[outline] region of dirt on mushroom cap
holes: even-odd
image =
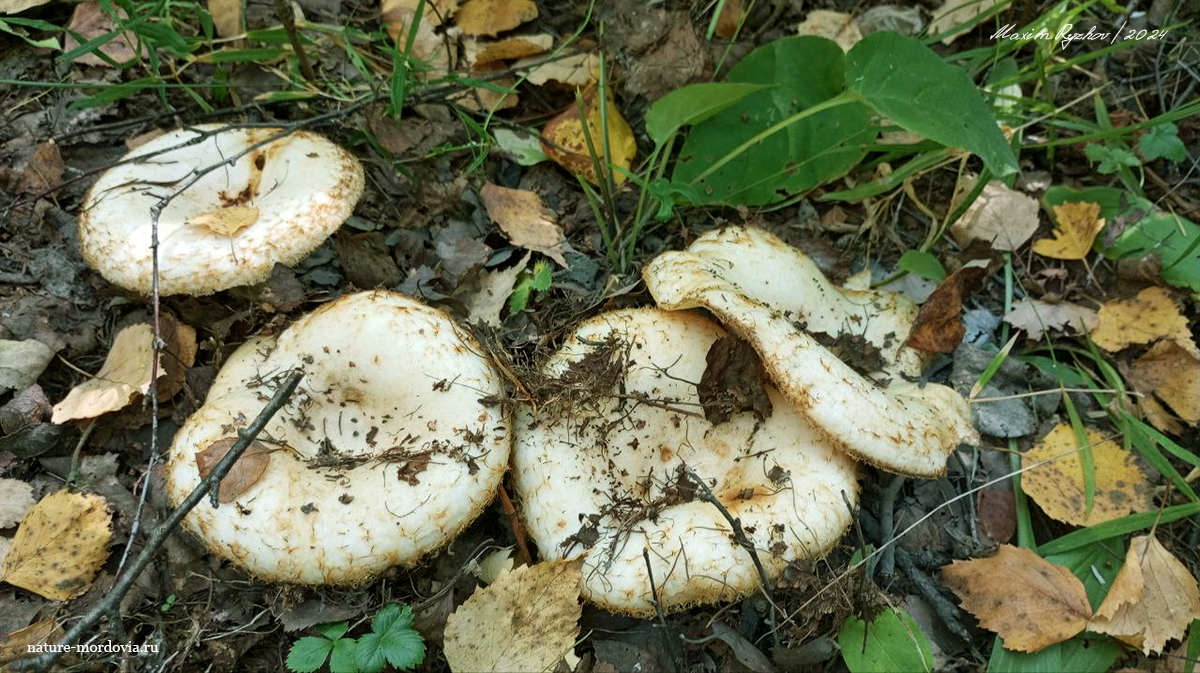
[[[507,465],[511,441],[509,423],[498,408],[481,405],[479,398],[500,393],[501,380],[480,354],[480,347],[441,311],[392,292],[369,292],[345,296],[298,320],[275,339],[250,340],[237,350],[217,376],[206,403],[177,433],[166,470],[169,499],[178,504],[200,481],[195,455],[244,426],[261,408],[278,384],[294,367],[304,367],[306,376],[288,404],[270,422],[258,440],[274,450],[263,475],[232,503],[213,509],[206,499],[185,518],[185,526],[200,537],[212,551],[266,580],[310,584],[358,584],[393,565],[407,565],[447,542],[474,519],[490,501]]]
[[[695,485],[682,470],[685,466],[705,481],[733,516],[739,517],[769,576],[777,577],[791,560],[818,557],[835,544],[851,520],[842,495],[854,503],[857,495],[855,463],[822,440],[773,388],[766,389],[776,409],[765,421],[748,411],[716,427],[702,417],[695,385],[705,371],[708,348],[725,333],[714,323],[693,314],[644,309],[608,312],[583,323],[546,366],[547,372],[570,378],[572,367],[615,337],[623,344],[612,355],[627,358],[624,377],[586,412],[576,409],[542,410],[535,419],[527,410],[517,412],[514,474],[527,524],[544,557],[565,558],[584,553],[584,596],[607,610],[653,616],[648,569],[641,550],[647,547],[660,606],[668,611],[749,594],[761,584],[750,555],[736,543],[727,521],[714,505],[696,500]]]

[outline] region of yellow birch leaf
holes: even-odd
[[[546,125],[542,135],[542,149],[550,159],[569,170],[581,174],[591,183],[599,185],[599,178],[594,167],[578,106],[572,106]],[[631,129],[609,96],[606,109],[609,144],[613,157],[606,157],[601,121],[601,109],[597,87],[593,85],[586,88],[582,94],[584,113],[593,148],[602,167],[607,163],[629,170],[636,155],[636,142]],[[613,170],[613,181],[620,186],[627,178],[621,171]]]
[[[149,324],[139,323],[127,327],[117,334],[103,366],[95,377],[76,386],[69,392],[66,398],[53,407],[52,422],[58,425],[70,420],[93,418],[102,414],[124,408],[135,398],[146,393],[150,386],[153,355],[153,330]],[[166,371],[160,354],[158,372],[159,377],[165,376]]]
[[[1065,260],[1083,260],[1091,250],[1093,242],[1105,225],[1105,220],[1098,217],[1100,209],[1099,204],[1083,202],[1073,202],[1054,206],[1054,211],[1058,225],[1054,239],[1038,239],[1033,246],[1033,251],[1042,256]]]
[[[1143,290],[1132,300],[1112,300],[1102,305],[1098,312],[1096,328],[1090,335],[1096,344],[1107,351],[1115,352],[1132,345],[1147,344],[1160,339],[1174,339],[1189,353],[1196,354],[1196,346],[1192,339],[1187,321],[1166,289],[1155,286]]]
[[[548,217],[539,195],[533,191],[505,188],[487,182],[480,190],[480,195],[490,219],[496,223],[514,245],[549,256],[562,266],[567,267],[563,248],[565,237],[561,228]]]
[[[473,68],[497,62],[528,57],[546,53],[553,45],[554,37],[548,34],[514,36],[494,41],[465,38],[463,42],[466,62],[468,66]]]
[[[1185,422],[1195,426],[1200,420],[1200,361],[1176,342],[1164,340],[1157,343],[1133,363],[1130,379],[1141,392],[1152,392],[1172,409]]]
[[[43,646],[56,643],[65,635],[65,630],[53,619],[44,619],[6,635],[0,638],[0,660],[7,660],[28,655],[37,649],[31,650],[28,646]],[[3,667],[0,671],[10,672],[11,667]]]
[[[1140,650],[1147,655],[1162,652],[1167,641],[1184,637],[1189,623],[1194,619],[1200,619],[1200,592],[1196,579],[1182,562],[1163,547],[1154,536],[1137,536],[1130,544],[1125,562],[1115,578],[1112,587],[1089,624],[1089,630],[1110,635]]]
[[[1086,515],[1086,498],[1080,452],[1076,450],[1076,438],[1070,425],[1064,423],[1056,426],[1037,445],[1022,456],[1022,466],[1029,468],[1021,476],[1021,487],[1051,518],[1075,525],[1087,526],[1119,518],[1133,512],[1144,511],[1152,508],[1150,487],[1145,476],[1137,465],[1132,454],[1093,430],[1087,429],[1086,434],[1094,462],[1095,487],[1092,511]],[[1029,466],[1044,460],[1052,461],[1033,467]]]
[[[455,19],[456,24],[466,35],[475,36],[483,35],[492,36],[517,27],[538,17],[538,9],[534,0],[465,0]]]
[[[54,600],[68,600],[85,593],[108,556],[108,544],[112,537],[110,516],[104,499],[96,495],[72,493],[66,490],[61,490],[43,498],[28,512],[18,528],[0,571],[0,580]]]

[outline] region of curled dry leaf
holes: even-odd
[[[1184,637],[1189,622],[1200,617],[1200,594],[1196,579],[1182,562],[1163,547],[1154,536],[1137,536],[1130,544],[1124,564],[1118,573],[1109,592],[1088,625],[1089,630],[1110,635],[1140,650],[1146,655],[1162,652],[1167,641]]]
[[[705,419],[715,425],[724,423],[743,411],[752,411],[759,420],[763,420],[771,415],[772,407],[767,391],[768,378],[760,358],[752,345],[740,338],[726,335],[717,339],[708,350],[704,372],[696,387],[700,405],[704,411]]]
[[[1033,246],[1033,251],[1042,256],[1065,260],[1083,260],[1091,250],[1096,237],[1105,225],[1105,219],[1099,218],[1100,206],[1094,203],[1082,202],[1071,202],[1053,207],[1058,226],[1053,239],[1038,239]]]
[[[65,399],[53,407],[52,422],[58,424],[77,419],[87,419],[124,408],[135,398],[147,392],[151,382],[153,351],[153,331],[151,325],[139,323],[125,328],[117,334],[103,366],[94,378],[73,387]],[[158,372],[160,377],[165,374],[160,353]]]
[[[1080,305],[1068,302],[1053,302],[1031,299],[1024,299],[1013,304],[1012,309],[1004,317],[1005,322],[1025,332],[1029,339],[1038,340],[1048,330],[1067,330],[1079,335],[1095,329],[1098,323],[1098,316],[1096,311]]]
[[[548,34],[514,36],[494,41],[466,38],[463,41],[466,62],[468,66],[473,68],[498,62],[529,57],[545,53],[552,47],[554,38]]]
[[[538,194],[531,191],[505,188],[487,182],[479,192],[489,216],[501,229],[514,245],[536,252],[544,253],[562,266],[567,266],[563,249],[565,238],[560,227],[549,218]]]
[[[455,17],[456,24],[466,35],[475,36],[483,35],[492,36],[504,31],[510,30],[536,18],[539,11],[534,0],[466,0]]]
[[[65,633],[61,626],[53,619],[45,619],[8,634],[0,638],[0,661],[5,661],[22,656],[27,656],[30,651],[28,646],[58,642]],[[5,666],[4,671],[11,670]]]
[[[107,546],[112,537],[110,516],[104,498],[61,490],[43,498],[25,516],[13,539],[12,544],[0,570],[0,580],[7,582],[53,600],[68,600],[85,593],[108,556]]]
[[[1200,420],[1200,360],[1173,341],[1160,341],[1133,363],[1131,379],[1137,388],[1144,392],[1152,392],[1165,403],[1185,422],[1195,426]]]
[[[1143,290],[1132,300],[1114,300],[1107,302],[1099,309],[1097,325],[1091,336],[1097,345],[1110,352],[1115,352],[1132,345],[1147,344],[1160,339],[1173,339],[1187,352],[1200,357],[1188,326],[1188,322],[1166,289],[1155,286]]]
[[[260,480],[268,465],[272,451],[258,441],[254,441],[247,448],[220,482],[218,499],[220,503],[225,504],[232,502]],[[196,464],[201,479],[206,478],[229,451],[238,440],[235,436],[216,441],[195,455]]]
[[[813,10],[808,13],[804,21],[798,27],[796,32],[800,35],[807,35],[823,37],[835,42],[846,52],[864,37],[857,23],[851,15],[840,12],[827,10]]]
[[[1026,243],[1035,233],[1039,223],[1039,208],[1037,200],[1027,195],[1009,188],[999,181],[991,181],[963,215],[951,228],[950,232],[960,246],[964,247],[976,240],[982,240],[997,251],[1014,251]]]
[[[231,37],[241,33],[243,24],[243,4],[241,0],[207,0],[207,6],[218,36],[223,37]]]
[[[1060,423],[1036,446],[1022,456],[1022,466],[1028,468],[1023,474],[1021,484],[1025,492],[1052,518],[1075,525],[1088,526],[1119,518],[1133,512],[1144,511],[1152,508],[1151,489],[1146,477],[1135,461],[1133,454],[1089,428],[1085,431],[1093,458],[1095,482],[1093,505],[1090,513],[1086,513],[1086,498],[1081,459],[1072,427]],[[1035,462],[1052,461],[1030,468]]]
[[[942,281],[922,306],[906,342],[907,346],[929,352],[951,353],[960,344],[965,333],[961,318],[963,299],[977,289],[982,281],[988,274],[988,264],[986,260],[973,260]]]
[[[736,33],[739,25],[744,17],[743,9],[740,0],[726,0],[722,7],[714,32],[718,38],[726,40],[732,39]]]
[[[942,573],[946,583],[961,600],[963,608],[975,615],[982,626],[1003,636],[1005,648],[1025,652],[1036,652],[1050,645],[1070,639],[1084,629],[1092,613],[1083,584],[1068,568],[1045,560],[1029,549],[1002,544],[995,555],[988,558],[955,562],[943,568]]]
[[[501,314],[513,289],[519,275],[527,266],[532,253],[527,253],[517,264],[505,269],[494,271],[483,271],[480,275],[479,288],[464,299],[468,313],[468,322],[479,323],[498,328],[502,323]]]
[[[1007,0],[947,0],[941,7],[933,12],[933,18],[929,31],[931,35],[944,33],[968,22]],[[949,44],[963,34],[961,32],[942,39],[943,44]]]
[[[602,168],[609,164],[628,170],[636,155],[636,143],[631,129],[612,101],[610,96],[606,103],[607,131],[612,157],[606,156],[598,88],[589,85],[582,93],[583,109],[582,118],[578,106],[572,106],[548,123],[542,131],[542,148],[551,160],[569,170],[581,174],[591,183],[598,184],[600,179],[594,166],[581,119],[586,119],[593,150]],[[613,181],[619,185],[626,180],[625,174],[613,169]]]
[[[513,67],[523,74],[529,82],[540,86],[552,81],[574,86],[585,87],[597,81],[600,64],[600,56],[593,52],[585,52],[547,62],[538,63],[544,59],[540,57],[526,58],[516,62]]]
[[[579,620],[581,612],[582,561],[561,559],[518,568],[500,574],[492,584],[476,591],[447,619],[443,652],[453,671],[542,671],[554,668],[556,663],[571,652],[579,634]]]
[[[29,484],[21,480],[4,478],[0,480],[0,529],[10,527],[20,522],[27,511],[34,505],[33,490]]]

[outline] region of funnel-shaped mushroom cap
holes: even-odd
[[[204,295],[236,286],[257,283],[268,277],[275,263],[295,264],[315,249],[348,218],[362,192],[364,179],[361,165],[352,155],[319,135],[300,131],[254,149],[231,164],[208,173],[173,199],[161,213],[158,221],[160,294]],[[79,244],[84,258],[110,282],[145,295],[152,290],[152,207],[163,197],[183,187],[194,173],[238,154],[282,131],[277,128],[231,129],[196,141],[202,134],[222,127],[211,125],[171,131],[129,152],[120,164],[105,172],[89,191],[79,217]]]
[[[214,509],[206,497],[183,521],[214,552],[266,580],[310,584],[356,584],[391,566],[410,563],[447,542],[474,519],[490,501],[508,464],[511,428],[497,407],[484,406],[479,399],[502,392],[500,378],[483,358],[477,344],[440,311],[394,293],[374,292],[345,296],[303,317],[274,339],[248,341],[231,356],[215,380],[206,402],[177,433],[165,473],[171,503],[180,503],[200,481],[196,455],[221,440],[232,436],[261,410],[276,385],[292,368],[303,367],[306,375],[289,403],[275,415],[258,440],[271,450],[264,472],[231,502]]]
[[[608,312],[583,323],[546,366],[547,374],[579,382],[581,368],[596,367],[595,357],[627,358],[611,390],[595,390],[587,404],[551,413],[544,407],[535,418],[528,411],[518,412],[513,474],[523,501],[523,515],[543,557],[564,558],[584,553],[584,596],[605,609],[639,615],[653,615],[651,584],[642,549],[647,549],[660,605],[667,610],[744,596],[757,590],[761,582],[748,552],[735,541],[730,525],[714,505],[697,499],[695,484],[680,470],[684,465],[709,484],[712,492],[743,526],[769,576],[778,578],[789,561],[818,557],[835,544],[851,520],[843,494],[853,503],[858,495],[854,462],[822,439],[771,387],[766,390],[775,410],[763,421],[750,412],[735,413],[727,422],[713,426],[701,414],[696,384],[704,374],[709,347],[725,333],[713,323],[697,315],[645,309]]]
[[[948,386],[915,383],[923,358],[903,345],[918,311],[912,303],[896,293],[846,290],[830,283],[807,256],[762,230],[736,227],[701,235],[687,250],[662,253],[644,268],[643,276],[658,305],[671,310],[704,307],[755,347],[772,379],[786,398],[824,434],[854,456],[889,471],[912,476],[936,477],[944,472],[948,455],[961,443],[978,442],[966,401]],[[856,370],[846,360],[872,363],[871,371]],[[844,359],[834,353],[840,345]]]

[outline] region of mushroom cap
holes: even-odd
[[[687,250],[662,253],[643,268],[644,281],[660,307],[673,310],[705,307],[725,325],[757,349],[771,378],[790,402],[831,440],[853,456],[888,471],[912,476],[935,477],[945,472],[948,455],[961,443],[978,443],[967,402],[951,388],[933,383],[916,384],[923,360],[916,351],[903,345],[918,311],[912,303],[896,293],[846,290],[830,283],[808,257],[763,230],[735,227],[702,235]],[[878,350],[881,371],[860,373],[815,339],[813,331],[834,339],[856,337]]]
[[[502,391],[501,379],[480,353],[480,347],[441,311],[395,293],[379,291],[346,295],[301,318],[276,337],[255,339],[237,349],[218,374],[204,406],[188,419],[175,437],[166,469],[167,492],[173,505],[182,501],[201,481],[196,455],[221,439],[231,437],[259,413],[277,385],[293,368],[303,367],[306,375],[288,403],[271,419],[258,440],[273,450],[262,476],[232,502],[214,509],[206,497],[183,521],[212,551],[266,580],[307,584],[358,584],[391,566],[411,564],[450,540],[488,505],[507,467],[511,443],[510,424],[497,407],[485,407],[479,399]]]
[[[319,135],[298,131],[249,152],[229,166],[212,171],[175,197],[159,216],[159,294],[205,295],[232,287],[260,282],[269,276],[275,264],[296,264],[315,249],[350,216],[364,187],[363,167],[350,153]],[[204,125],[167,132],[127,153],[121,163],[105,172],[88,192],[77,224],[80,249],[87,262],[110,282],[144,295],[152,292],[151,208],[162,197],[181,187],[197,171],[237,154],[283,130],[279,128],[242,128],[220,132],[194,144],[186,144],[221,125]],[[140,161],[129,161],[158,152],[163,152]]]
[[[705,371],[708,349],[725,331],[700,315],[638,308],[606,313],[582,323],[546,366],[547,374],[562,376],[613,335],[623,342],[628,359],[623,379],[593,400],[596,408],[562,410],[551,416],[544,406],[535,418],[528,409],[517,412],[514,473],[526,523],[544,558],[566,558],[584,553],[584,597],[608,610],[643,616],[654,614],[650,579],[642,550],[647,548],[660,606],[666,611],[748,595],[761,583],[749,553],[735,541],[730,524],[713,504],[696,499],[693,483],[679,471],[684,464],[709,484],[712,492],[742,524],[769,576],[778,579],[789,561],[818,557],[835,545],[852,519],[842,496],[857,500],[856,463],[824,441],[771,387],[766,390],[775,410],[763,421],[748,411],[716,426],[694,413],[700,408],[696,385]],[[661,406],[638,402],[640,394]]]

